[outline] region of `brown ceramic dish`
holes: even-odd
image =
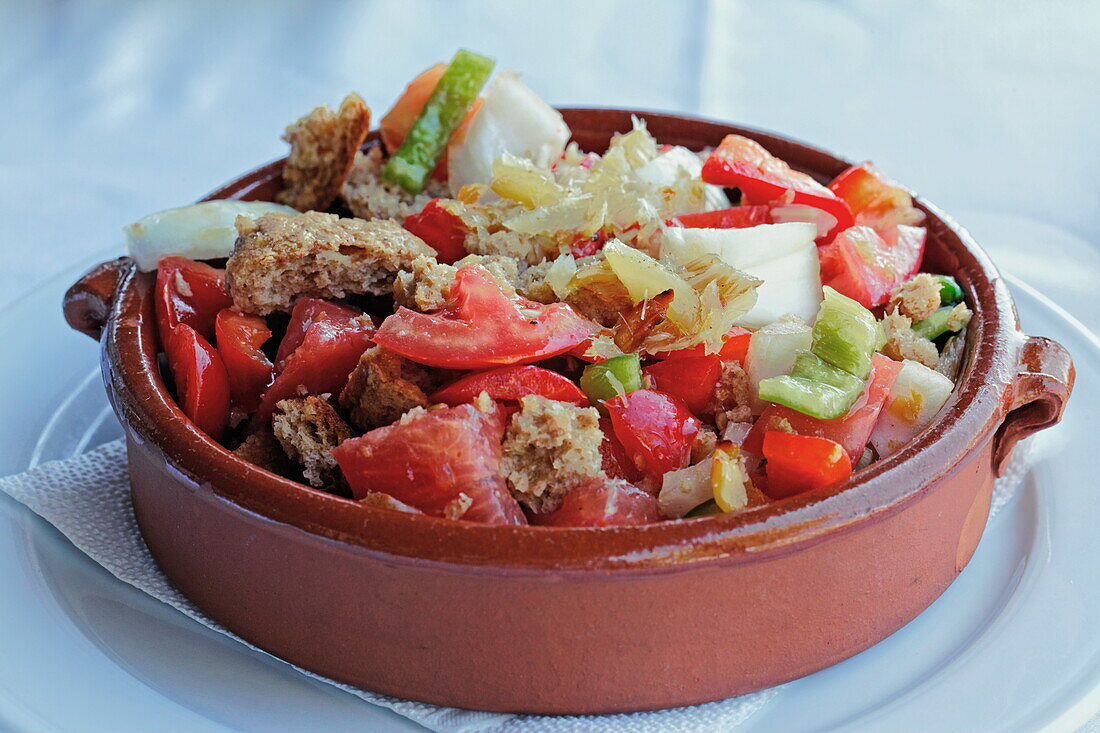
[[[925,201],[917,203],[928,215],[929,242],[925,268],[957,276],[976,314],[968,331],[968,353],[954,395],[937,420],[904,450],[860,472],[845,486],[736,514],[639,527],[594,529],[485,526],[383,510],[313,490],[244,462],[195,429],[176,406],[159,374],[150,274],[137,273],[127,258],[100,265],[72,287],[64,307],[70,325],[102,340],[105,387],[128,436],[134,509],[146,542],[168,577],[209,616],[261,648],[317,673],[369,690],[449,706],[496,711],[539,713],[606,713],[670,707],[723,699],[806,675],[857,653],[899,629],[936,599],[967,564],[985,527],[993,481],[1017,441],[1059,420],[1075,374],[1067,351],[1054,341],[1021,335],[1011,297],[993,265],[962,228]],[[640,113],[658,141],[701,149],[732,133],[747,135],[802,170],[827,181],[849,163],[811,146],[766,133],[671,115]],[[604,150],[613,132],[630,129],[628,111],[572,109],[563,112],[583,149]],[[271,199],[277,189],[282,162],[277,160],[218,189],[209,198]]]

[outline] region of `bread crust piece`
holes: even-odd
[[[881,322],[886,336],[886,342],[882,349],[883,354],[897,361],[910,359],[933,369],[937,366],[939,359],[939,353],[934,343],[911,329],[911,319],[904,315],[895,311],[885,316]]]
[[[743,367],[737,361],[723,361],[720,377],[715,389],[714,404],[715,424],[719,430],[724,430],[729,423],[751,421],[753,394],[749,378]]]
[[[370,124],[370,110],[357,94],[352,93],[345,98],[335,113],[324,104],[286,128],[284,139],[292,146],[282,174],[283,188],[276,196],[277,201],[302,211],[325,210],[336,198],[368,133]]]
[[[603,435],[599,427],[599,413],[593,408],[584,408],[534,395],[521,398],[521,411],[512,416],[504,437],[501,471],[514,497],[536,513],[548,513],[558,508],[565,494],[588,479],[602,475],[602,457],[600,451]]]
[[[888,310],[899,312],[913,321],[923,320],[931,316],[940,307],[940,284],[936,277],[927,273],[920,273],[901,285],[892,293],[889,303]]]
[[[450,295],[458,269],[466,265],[479,264],[487,270],[497,284],[506,292],[513,292],[520,276],[518,260],[500,255],[468,255],[452,265],[438,263],[434,258],[419,257],[412,261],[408,267],[396,275],[393,292],[395,304],[422,312],[428,312],[440,309]]]
[[[432,178],[427,183],[424,193],[414,196],[409,194],[399,186],[387,182],[381,178],[383,155],[381,146],[374,146],[366,152],[357,152],[352,166],[340,190],[340,195],[350,211],[357,217],[366,219],[381,218],[391,218],[402,224],[407,216],[420,212],[430,200],[449,196],[446,185]]]
[[[416,407],[426,407],[430,404],[425,392],[433,388],[428,370],[380,346],[375,346],[364,352],[339,397],[339,403],[348,413],[353,423],[363,432],[391,424]]]
[[[252,429],[238,447],[232,451],[235,455],[255,465],[282,476],[286,476],[296,472],[296,467],[277,440],[271,426],[265,424]]]
[[[304,476],[311,486],[326,489],[342,489],[345,483],[331,451],[342,442],[353,436],[353,431],[324,397],[310,395],[305,397],[283,400],[277,403],[272,424],[274,435],[290,458],[302,465]]]
[[[254,219],[242,216],[237,219],[238,240],[226,267],[227,284],[236,306],[244,312],[265,315],[278,311],[289,311],[298,297],[341,298],[354,294],[382,295],[390,292],[397,271],[408,268],[414,259],[421,256],[434,257],[436,251],[389,219],[368,221],[318,212],[295,214],[273,212]]]

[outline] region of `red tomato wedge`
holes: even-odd
[[[606,475],[612,478],[620,478],[635,484],[645,476],[636,466],[633,460],[621,443],[615,436],[613,426],[609,418],[601,418],[599,423],[603,436],[600,448],[602,461],[601,468]]]
[[[660,521],[657,499],[643,490],[623,482],[600,477],[592,479],[566,494],[558,510],[542,515],[535,515],[533,522],[543,526],[572,527],[598,527],[636,525]]]
[[[193,328],[187,324],[182,323],[175,326],[168,339],[166,354],[169,366],[174,378],[178,403],[183,411],[199,429],[215,440],[220,440],[228,423],[230,402],[230,382],[223,362],[215,348]]]
[[[286,359],[284,367],[271,385],[263,394],[260,405],[255,414],[255,420],[267,420],[280,400],[305,395],[338,394],[347,383],[350,374],[357,364],[361,355],[371,344],[372,327],[364,323],[365,319],[350,320],[345,322],[323,319],[311,324],[298,348]]]
[[[465,240],[468,230],[462,219],[445,208],[438,199],[431,199],[420,212],[406,217],[403,227],[408,231],[421,239],[437,252],[437,261],[447,264],[451,264],[466,256]]]
[[[894,289],[918,271],[922,260],[927,230],[918,227],[898,226],[888,231],[886,239],[870,226],[860,225],[844,230],[829,244],[819,249],[819,253],[822,283],[870,308],[885,304]]]
[[[713,414],[713,405],[716,386],[722,372],[722,358],[716,354],[709,356],[681,357],[661,361],[643,368],[643,374],[649,377],[653,389],[680,398],[694,415],[705,416]]]
[[[571,252],[575,258],[579,258],[594,255],[601,251],[607,240],[606,233],[601,230],[590,237],[584,238],[579,238],[570,245]]]
[[[420,313],[401,307],[384,321],[374,338],[375,342],[417,363],[451,369],[483,369],[501,365],[530,363],[566,352],[580,344],[599,328],[563,303],[545,305],[504,293],[482,266],[471,265],[460,268],[449,299],[439,311],[429,314]]]
[[[807,174],[792,169],[782,160],[773,156],[764,148],[753,140],[737,135],[727,135],[717,149],[709,156],[702,169],[702,177],[705,182],[726,187],[735,187],[741,190],[745,203],[758,205],[780,200],[790,191],[793,197],[785,203],[804,204],[825,210],[838,221],[826,237],[830,237],[854,223],[852,214],[847,204],[830,190]]]
[[[912,196],[895,182],[884,175],[868,161],[843,171],[828,187],[848,204],[855,217],[856,223],[869,225],[884,233],[898,225],[912,226],[920,224],[924,218],[924,213],[913,205]]]
[[[658,477],[671,470],[682,468],[687,465],[693,441],[700,428],[700,423],[682,399],[655,390],[637,390],[616,397],[604,403],[608,411],[615,435],[634,465],[646,475]]]
[[[776,431],[770,431],[764,434],[763,449],[766,460],[766,490],[771,499],[779,499],[834,485],[847,479],[852,473],[852,464],[842,445],[825,438],[793,434]]]
[[[864,393],[845,416],[831,420],[815,418],[787,407],[773,404],[768,405],[756,422],[743,443],[743,449],[758,455],[762,455],[762,443],[766,432],[773,429],[780,418],[786,419],[797,434],[827,438],[842,445],[853,464],[858,464],[887,397],[902,365],[881,354],[875,354],[873,358],[873,372]]]
[[[725,209],[680,215],[669,221],[669,225],[679,225],[686,228],[746,228],[771,223],[770,211],[772,207],[765,205],[744,205]]]
[[[204,263],[177,256],[170,256],[160,260],[158,264],[154,303],[161,346],[166,350],[173,328],[182,323],[190,326],[206,340],[214,338],[215,318],[219,312],[233,304],[225,283],[225,272]]]
[[[361,499],[370,492],[382,492],[429,515],[444,517],[451,502],[461,501],[460,493],[468,496],[472,503],[460,519],[495,524],[523,524],[527,521],[499,473],[504,422],[500,410],[486,414],[468,404],[412,414],[391,425],[373,430],[360,437],[345,441],[332,451],[356,498]]]
[[[346,323],[364,314],[360,310],[316,298],[300,298],[295,304],[291,314],[291,318],[277,351],[275,361],[275,372],[281,372],[287,359],[301,344],[309,327],[316,321],[329,320],[339,323]]]
[[[234,308],[227,308],[218,313],[215,324],[217,348],[227,370],[233,402],[248,414],[259,406],[261,394],[271,383],[274,377],[273,365],[261,348],[272,335],[263,317],[242,313]]]
[[[444,403],[452,406],[471,402],[483,391],[494,401],[516,403],[523,397],[529,395],[538,395],[549,399],[572,403],[584,407],[589,406],[589,400],[577,385],[561,374],[540,367],[526,365],[522,366],[508,366],[467,375],[445,386],[430,396],[431,403]]]
[[[717,355],[724,361],[734,361],[743,364],[747,353],[752,335],[750,331],[740,327],[734,326],[726,336],[722,346]],[[688,357],[700,357],[707,356],[704,346],[700,344],[690,348],[658,353],[654,356],[659,359],[674,359]]]

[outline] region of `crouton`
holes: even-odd
[[[353,436],[353,432],[325,398],[316,395],[278,401],[273,417],[272,427],[275,436],[289,457],[302,465],[304,477],[311,486],[328,489],[341,487],[344,482],[331,451],[345,440]]]
[[[547,304],[557,302],[559,298],[551,286],[546,280],[546,276],[550,269],[554,265],[554,261],[547,260],[525,269],[518,279],[517,290],[523,297],[536,302]]]
[[[888,310],[896,311],[914,321],[924,320],[937,310],[940,304],[940,284],[936,277],[927,273],[921,273],[902,284],[891,295]]]
[[[719,430],[724,430],[729,423],[750,422],[752,415],[753,394],[750,379],[741,365],[735,361],[724,361],[714,397],[714,405],[715,423]]]
[[[364,352],[349,378],[348,383],[339,396],[339,403],[348,413],[353,423],[362,430],[366,431],[391,424],[414,407],[426,407],[430,403],[424,391],[432,388],[427,370],[380,346],[375,346]]]
[[[266,424],[258,428],[252,430],[238,447],[233,450],[234,454],[246,461],[279,475],[287,475],[295,472],[295,467],[278,441],[271,427]]]
[[[712,456],[715,450],[718,438],[717,433],[708,426],[703,425],[697,433],[693,441],[690,451],[690,464],[696,464]]]
[[[452,265],[441,264],[429,257],[417,257],[408,266],[396,275],[393,292],[395,304],[418,311],[427,312],[439,309],[449,297],[458,269],[466,265],[477,264],[485,268],[500,287],[506,292],[514,292],[514,287],[519,277],[518,262],[514,259],[498,255],[468,255]]]
[[[533,265],[560,251],[560,245],[548,236],[522,233],[507,228],[503,223],[515,215],[527,214],[527,208],[513,201],[502,198],[489,202],[466,203],[458,200],[449,200],[444,202],[445,209],[459,217],[469,230],[464,243],[466,251],[473,254],[506,256]]]
[[[374,146],[365,153],[358,153],[340,191],[341,196],[350,211],[357,217],[365,219],[393,219],[402,224],[407,216],[420,212],[430,199],[448,196],[446,185],[430,178],[423,194],[413,196],[397,185],[381,179],[383,152],[381,146]]]
[[[965,303],[958,303],[948,315],[946,326],[950,331],[957,332],[966,327],[969,323],[973,314]]]
[[[600,446],[603,438],[599,425],[599,413],[593,408],[584,408],[534,395],[521,398],[521,410],[512,417],[505,434],[500,470],[515,498],[536,513],[548,513],[558,508],[565,494],[588,479],[602,475]]]
[[[235,304],[241,311],[262,315],[278,311],[289,311],[297,297],[341,298],[354,294],[382,295],[389,292],[396,272],[419,256],[434,256],[434,249],[390,220],[367,221],[317,212],[293,215],[274,212],[254,220],[243,216],[237,219],[238,240],[226,266],[227,283]]]
[[[277,201],[303,211],[316,210],[323,211],[334,201],[368,132],[370,124],[370,111],[360,97],[353,93],[344,99],[338,111],[334,113],[326,105],[322,105],[286,128],[284,139],[292,146],[282,174],[283,188],[276,196]]]
[[[571,282],[572,290],[566,296],[564,300],[582,315],[606,327],[613,328],[621,322],[620,313],[628,311],[634,306],[634,302],[626,288],[603,257],[602,253],[595,256],[583,258],[577,262],[578,270]]]
[[[886,342],[882,349],[883,354],[897,361],[911,359],[931,368],[935,368],[939,360],[939,354],[934,343],[911,329],[912,320],[899,312],[892,312],[881,321],[886,337]]]

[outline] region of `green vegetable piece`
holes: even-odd
[[[807,379],[825,384],[836,388],[852,396],[853,403],[864,390],[865,382],[838,368],[826,362],[816,355],[808,351],[800,351],[797,355],[789,376]]]
[[[937,309],[929,318],[913,323],[911,328],[919,335],[930,340],[934,340],[945,333],[951,330],[948,326],[951,314],[954,309],[953,305]]]
[[[963,301],[964,297],[963,290],[954,277],[945,275],[937,275],[936,278],[940,285],[940,302],[941,306],[953,306]]]
[[[460,48],[451,61],[403,142],[382,168],[382,175],[384,179],[399,186],[412,195],[420,193],[444,152],[448,142],[479,94],[490,75],[495,64],[494,60]]]
[[[880,347],[881,330],[871,312],[855,301],[826,286],[824,290],[824,298],[812,331],[812,342],[811,351],[826,362],[862,380],[867,378],[871,370],[873,352]]]
[[[825,383],[802,377],[783,375],[762,380],[759,384],[759,396],[762,400],[786,406],[815,418],[830,420],[841,417],[846,414],[859,396],[859,391],[853,396],[850,392]]]
[[[626,354],[585,366],[579,381],[581,388],[595,407],[603,411],[602,403],[619,395],[642,389],[642,377],[639,354]]]
[[[684,518],[690,518],[708,516],[724,513],[714,499],[710,499],[688,511]]]

